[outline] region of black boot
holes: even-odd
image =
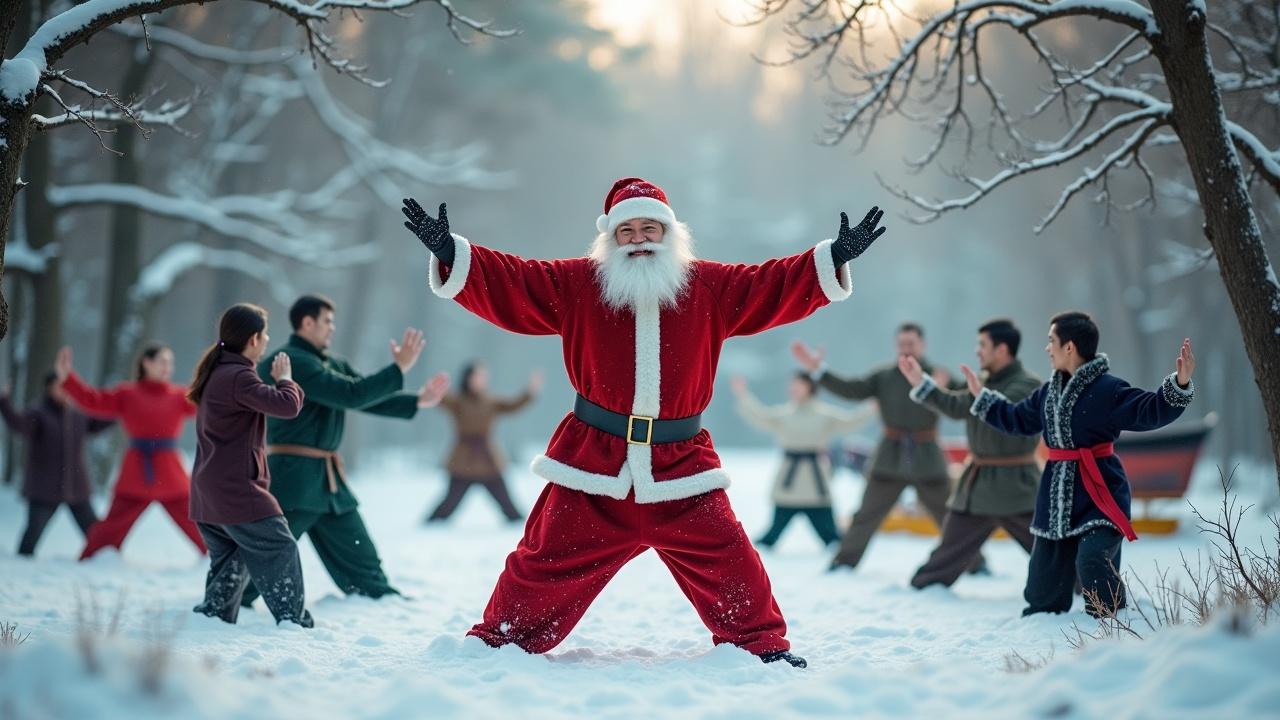
[[[759,655],[762,662],[767,664],[779,661],[784,661],[793,667],[798,668],[807,668],[807,661],[803,658],[795,655],[788,651],[775,651]]]

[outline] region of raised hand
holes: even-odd
[[[983,391],[984,385],[974,372],[968,365],[960,365],[968,386],[968,390],[976,397]]]
[[[545,378],[543,372],[539,368],[530,373],[528,384],[528,391],[533,395],[537,395],[541,390],[544,384]]]
[[[1175,363],[1176,367],[1176,380],[1179,386],[1185,389],[1190,384],[1196,365],[1195,357],[1192,350],[1191,342],[1188,337],[1183,343]]]
[[[841,212],[841,225],[838,237],[831,246],[832,257],[837,268],[858,257],[878,238],[885,232],[887,228],[877,227],[884,213],[877,207],[873,207],[868,213],[860,224],[853,228],[849,228],[849,222],[846,213]]]
[[[58,352],[56,356],[54,369],[58,382],[65,381],[73,369],[73,360],[72,351],[69,346],[64,346]]]
[[[422,331],[407,327],[399,344],[393,339],[389,342],[394,362],[403,373],[407,373],[417,361],[425,345],[425,342]]]
[[[437,218],[433,218],[412,198],[404,198],[402,211],[407,219],[404,224],[427,248],[439,261],[442,265],[452,266],[454,258],[454,242],[450,232],[445,202],[440,204]]]
[[[797,340],[791,344],[791,352],[798,363],[802,368],[811,373],[816,372],[821,366],[823,362],[825,354],[825,350],[821,348],[815,350],[801,341]]]
[[[417,400],[417,407],[423,409],[433,407],[439,404],[447,392],[449,384],[449,378],[446,373],[440,372],[435,375],[420,389]]]
[[[741,375],[736,375],[731,378],[731,388],[735,395],[741,396],[748,392],[748,387],[747,380]]]
[[[285,352],[280,352],[275,355],[273,359],[270,373],[272,378],[278,382],[282,380],[292,380],[291,373],[291,361],[289,356]]]
[[[924,380],[924,372],[917,359],[910,355],[899,355],[898,362],[898,367],[901,373],[913,388],[918,387]]]

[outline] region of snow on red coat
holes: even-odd
[[[83,413],[90,416],[120,420],[129,439],[177,439],[181,434],[184,422],[195,415],[196,406],[186,399],[187,388],[179,385],[143,380],[121,383],[109,389],[92,388],[72,372],[64,384],[65,391]],[[162,501],[187,497],[189,493],[189,478],[178,449],[158,449],[153,456],[154,483],[148,485],[144,469],[144,457],[140,450],[130,447],[125,453],[114,493],[118,496]]]
[[[454,234],[456,252],[453,266],[444,268],[432,257],[429,282],[435,295],[453,299],[478,316],[508,331],[532,335],[560,335],[570,385],[587,399],[614,412],[673,420],[703,413],[710,402],[722,343],[728,338],[753,334],[807,317],[821,306],[850,296],[847,265],[836,274],[828,240],[803,253],[754,265],[732,265],[700,260],[694,262],[687,288],[673,308],[660,308],[657,302],[636,311],[611,309],[603,300],[594,262],[587,257],[552,261],[528,260],[475,245]],[[556,429],[545,452],[534,460],[531,471],[548,481],[585,492],[624,499],[633,488],[636,502],[648,503],[687,498],[730,485],[706,428],[687,441],[650,445],[633,444],[589,426],[569,412]]]

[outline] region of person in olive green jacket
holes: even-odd
[[[376,597],[399,592],[388,582],[373,542],[357,508],[358,502],[349,488],[342,459],[337,450],[342,440],[346,410],[358,410],[370,414],[411,420],[420,408],[436,406],[447,389],[447,376],[438,373],[417,393],[403,392],[404,376],[416,362],[424,347],[423,333],[409,328],[400,343],[391,342],[392,363],[372,375],[361,375],[346,361],[328,354],[334,331],[334,303],[323,296],[307,295],[297,300],[289,311],[293,332],[285,346],[279,350],[290,357],[294,380],[306,394],[302,411],[293,419],[269,418],[267,426],[268,464],[272,482],[270,490],[278,501],[295,539],[307,533],[315,550],[337,587],[345,593]],[[271,351],[257,369],[265,382],[272,383],[269,359],[277,354]],[[248,607],[259,593],[250,587],[241,602]]]
[[[950,586],[978,559],[983,543],[1000,526],[1030,554],[1033,538],[1030,529],[1041,471],[1035,453],[1039,438],[1004,434],[969,413],[975,397],[966,390],[949,390],[939,387],[915,359],[905,355],[899,361],[900,372],[912,386],[911,399],[947,417],[965,420],[970,456],[950,499],[939,545],[910,581],[916,589],[935,584]],[[1010,320],[998,318],[980,327],[976,352],[987,386],[1015,403],[1032,394],[1042,383],[1041,379],[1027,372],[1017,358],[1021,334]]]
[[[869,465],[866,488],[860,505],[843,537],[830,569],[853,568],[859,563],[871,539],[906,488],[914,487],[921,504],[941,527],[950,488],[945,459],[937,442],[938,415],[908,398],[911,387],[895,364],[885,365],[862,377],[842,378],[828,371],[823,361],[823,354],[798,341],[792,344],[793,353],[800,365],[814,376],[820,387],[839,397],[852,400],[876,399],[884,428],[882,438]],[[928,373],[934,372],[932,365],[923,359],[925,348],[923,329],[919,325],[906,323],[899,327],[895,338],[897,355],[914,357]],[[950,379],[942,380],[950,387]]]

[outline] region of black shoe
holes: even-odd
[[[807,661],[803,658],[795,655],[788,651],[777,651],[758,655],[762,662],[767,664],[779,661],[784,661],[793,667],[798,668],[807,668]]]
[[[828,566],[827,572],[831,573],[846,569],[850,571],[855,569],[855,565],[840,561],[834,561]]]

